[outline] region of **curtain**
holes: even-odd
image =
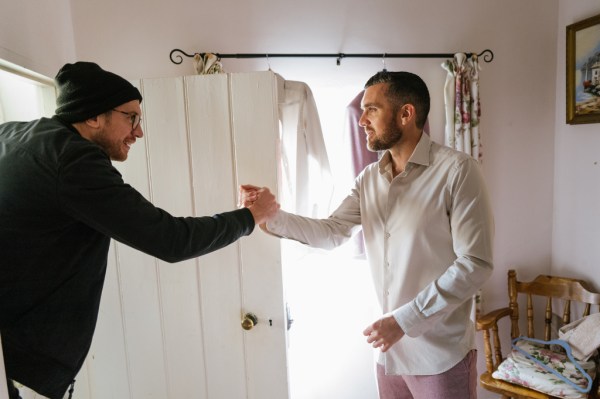
[[[446,116],[445,137],[445,144],[450,147],[469,154],[481,164],[483,155],[479,127],[481,113],[479,93],[479,72],[480,68],[476,54],[468,56],[464,53],[456,53],[453,59],[444,61],[441,66],[447,71],[447,75],[444,90],[445,112]],[[480,288],[474,296],[474,311],[471,318],[475,321],[483,312],[483,294]]]
[[[217,55],[210,53],[201,53],[203,54],[195,53],[193,59],[194,69],[198,75],[224,73],[224,71],[220,59]]]
[[[450,147],[469,154],[481,163],[482,160],[482,145],[480,136],[479,125],[481,113],[479,93],[479,74],[480,68],[476,54],[469,56],[464,53],[456,53],[453,59],[445,61],[442,66],[447,72],[447,76],[444,89],[445,110],[446,115],[445,144]]]

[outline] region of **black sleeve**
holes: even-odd
[[[167,212],[153,205],[131,186],[123,182],[122,176],[112,165],[107,156],[98,148],[89,146],[62,158],[58,192],[63,210],[71,216],[96,230],[121,242],[148,254],[169,262],[175,262],[199,256],[222,248],[253,231],[255,224],[251,212],[246,208],[204,217],[174,217]]]

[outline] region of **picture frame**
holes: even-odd
[[[566,123],[571,124],[600,123],[600,14],[566,26]]]

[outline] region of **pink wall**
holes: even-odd
[[[572,125],[566,124],[565,110],[566,96],[565,74],[566,56],[566,26],[590,17],[600,14],[600,5],[597,0],[586,0],[574,2],[563,0],[559,4],[559,19],[558,23],[559,35],[557,43],[557,58],[555,130],[555,142],[554,169],[555,175],[553,224],[553,243],[552,247],[553,263],[552,272],[559,274],[576,276],[593,282],[596,288],[600,288],[600,196],[600,124]]]

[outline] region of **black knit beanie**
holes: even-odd
[[[113,73],[104,70],[96,64],[91,62],[77,62],[73,64],[66,64],[60,69],[55,78],[55,83],[58,90],[56,115],[65,121],[71,123],[83,121],[101,114],[129,101],[136,100],[142,101],[142,97],[138,89],[125,79]]]

